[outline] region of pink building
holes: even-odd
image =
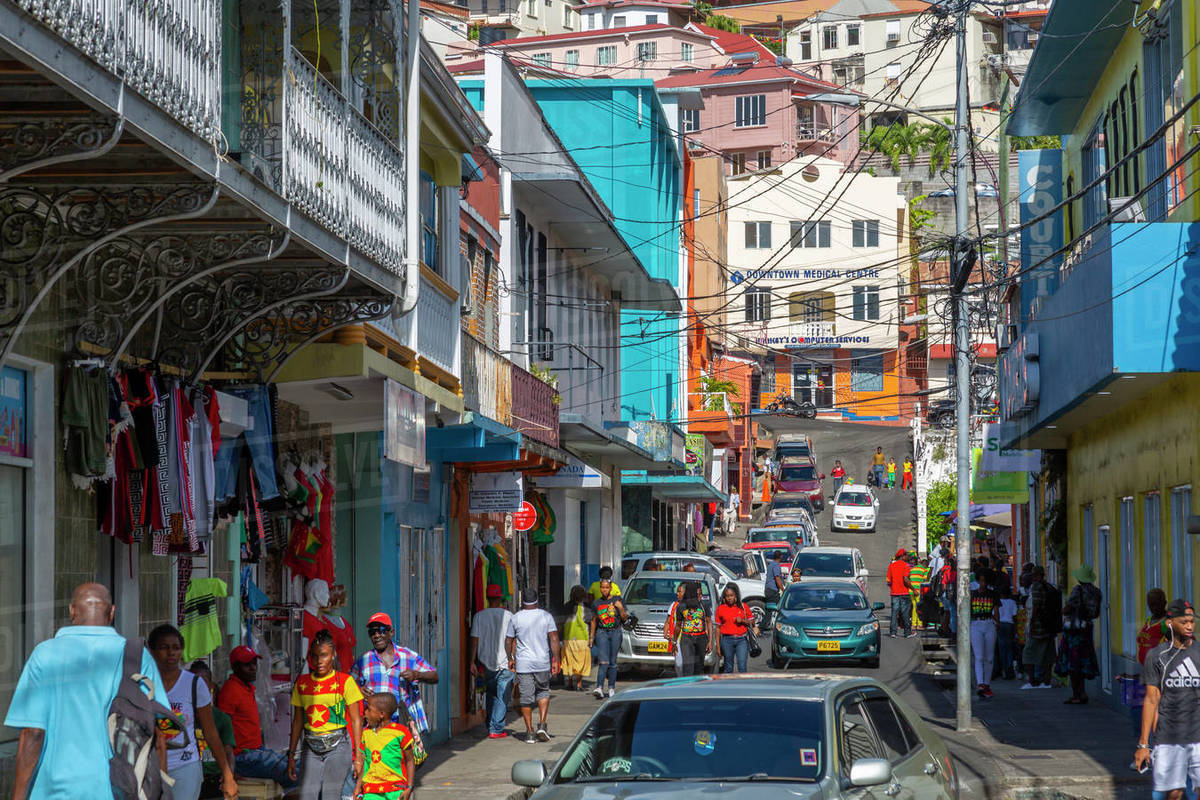
[[[680,131],[692,150],[718,151],[726,159],[728,175],[768,168],[803,154],[821,156],[849,164],[859,151],[859,107],[809,98],[826,94],[847,94],[840,87],[800,74],[786,66],[784,59],[763,59],[753,52],[739,55],[718,68],[682,71],[656,81],[658,89],[699,88],[705,105],[702,110],[681,110]]]

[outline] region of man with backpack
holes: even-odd
[[[1055,638],[1062,629],[1062,596],[1059,589],[1045,581],[1045,572],[1043,566],[1035,565],[1030,572],[1030,580],[1028,614],[1028,632],[1022,660],[1026,668],[1028,681],[1021,689],[1051,688],[1052,683],[1051,672],[1056,657]]]
[[[110,761],[116,760],[108,729],[110,710],[128,677],[124,667],[126,640],[113,629],[114,607],[108,589],[99,583],[83,583],[74,590],[69,607],[71,625],[60,629],[53,638],[36,646],[22,671],[4,725],[20,730],[14,781],[14,797],[42,798],[69,797],[75,800],[112,800],[115,791],[110,778]],[[152,656],[142,647],[139,668],[144,689],[151,689],[154,708],[170,715],[169,706],[165,706],[167,694]],[[155,735],[147,732],[151,748],[150,769],[158,770],[163,749],[153,750]],[[149,714],[149,726],[139,725],[143,732],[155,730],[153,716]],[[153,786],[161,785],[151,776]]]

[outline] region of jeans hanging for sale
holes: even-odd
[[[217,502],[225,502],[235,495],[237,488],[237,466],[243,442],[249,450],[256,481],[259,501],[271,500],[279,495],[276,478],[273,430],[270,391],[268,385],[256,385],[228,389],[226,393],[247,401],[247,415],[253,422],[252,427],[235,438],[223,438],[215,460],[216,486],[215,498]]]

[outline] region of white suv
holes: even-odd
[[[870,532],[876,531],[879,502],[870,488],[865,485],[857,483],[843,486],[833,500],[833,512],[831,522],[831,531],[848,530],[859,530]]]
[[[723,592],[725,586],[732,582],[737,584],[743,602],[749,605],[757,623],[761,621],[765,613],[764,583],[761,577],[740,578],[723,564],[708,555],[686,551],[631,552],[622,558],[619,585],[623,593],[629,579],[636,573],[647,571],[683,571],[686,565],[691,564],[697,572],[712,576],[719,592]]]

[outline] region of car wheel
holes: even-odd
[[[768,663],[771,668],[778,669],[784,669],[786,665],[773,648],[772,649]]]
[[[766,611],[765,604],[761,601],[755,600],[745,601],[750,609],[753,616],[755,627],[762,631],[763,628],[763,622],[766,616]]]
[[[869,668],[879,668],[880,664],[880,659],[877,655],[877,657],[873,657],[866,660],[866,663]]]

